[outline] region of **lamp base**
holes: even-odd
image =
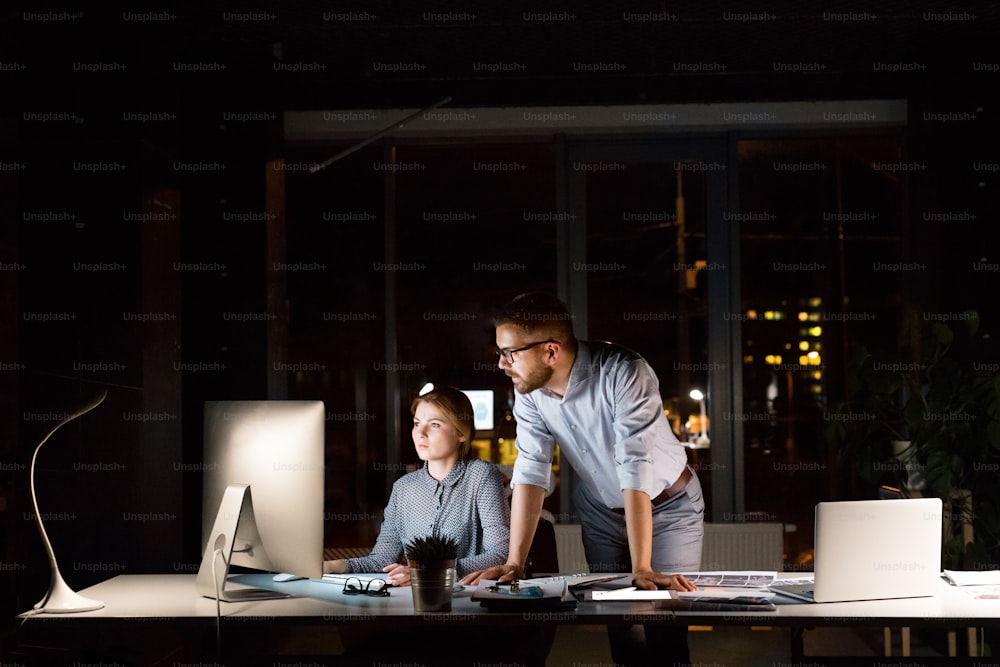
[[[697,449],[708,448],[710,444],[710,439],[705,435],[698,436],[692,436],[691,440],[687,443],[685,443],[688,448],[693,449]]]
[[[44,598],[34,606],[34,610],[39,613],[72,613],[99,610],[104,607],[104,603],[79,595],[66,584],[58,570],[54,569],[48,592]]]

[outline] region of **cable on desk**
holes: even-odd
[[[224,564],[226,562],[221,548],[216,548],[213,554],[212,564],[213,582],[215,590],[216,610],[216,651],[217,659],[221,662],[222,656],[221,633],[221,608],[220,599],[221,593],[217,575],[218,571],[216,566],[217,558],[222,555]]]

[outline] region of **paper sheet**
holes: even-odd
[[[943,571],[946,579],[951,584],[957,586],[971,586],[994,585],[1000,585],[1000,570],[955,571],[947,569]]]

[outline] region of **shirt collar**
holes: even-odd
[[[593,373],[592,361],[593,357],[589,344],[585,341],[577,340],[577,345],[572,368],[562,401],[573,392],[575,387],[589,378]],[[543,390],[546,395],[555,398],[560,398],[548,390]]]
[[[422,468],[422,478],[431,490],[437,489],[438,485],[443,486],[455,486],[461,479],[468,465],[466,459],[460,458],[442,481],[436,480],[429,474],[427,461]]]

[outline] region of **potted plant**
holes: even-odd
[[[458,543],[454,538],[436,534],[415,538],[403,547],[410,571],[414,610],[418,612],[444,612],[451,611],[452,595],[455,577]]]
[[[876,355],[859,345],[849,365],[847,399],[831,411],[824,435],[837,449],[842,462],[852,464],[861,478],[875,485],[891,480],[909,495],[939,496],[945,505],[943,559],[946,569],[972,569],[996,562],[1000,551],[1000,491],[994,482],[1000,467],[1000,382],[995,365],[977,360],[975,341],[980,319],[974,310],[945,317],[909,315],[902,323],[895,355]]]

